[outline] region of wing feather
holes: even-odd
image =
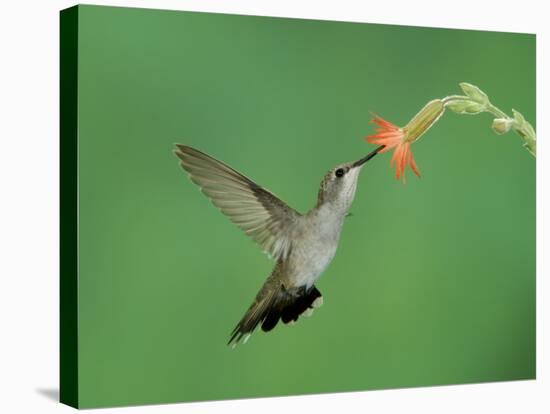
[[[274,195],[237,171],[225,164],[200,151],[188,146],[178,144],[175,153],[179,158],[182,168],[187,171],[190,178],[222,213],[226,216],[261,246],[263,250],[275,259],[285,258],[292,246],[290,233],[300,214],[286,204]]]

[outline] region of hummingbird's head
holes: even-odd
[[[359,160],[339,165],[329,170],[322,180],[320,189],[318,195],[318,205],[329,204],[343,213],[347,212],[354,198],[359,174],[365,163],[377,154],[384,146],[381,146],[364,157]]]

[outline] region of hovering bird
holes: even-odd
[[[354,198],[359,174],[364,164],[378,153],[384,146],[378,148],[359,160],[339,165],[328,171],[321,182],[316,205],[305,214],[300,214],[267,190],[226,164],[192,147],[176,144],[175,154],[179,157],[181,166],[188,172],[190,178],[214,204],[276,261],[274,268],[257,294],[255,299],[232,332],[228,344],[236,345],[241,339],[244,343],[259,324],[264,332],[272,330],[281,319],[284,324],[294,323],[302,315],[307,315],[323,304],[323,297],[314,284],[332,260],[336,251],[343,223]]]

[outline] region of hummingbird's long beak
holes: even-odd
[[[361,166],[372,158],[381,150],[386,146],[382,145],[377,148],[364,157],[360,159],[353,164],[353,167],[357,167]]]

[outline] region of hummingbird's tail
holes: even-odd
[[[273,281],[268,279],[257,295],[254,301],[232,332],[228,345],[236,345],[241,339],[245,342],[259,324],[261,324],[261,329],[265,332],[272,330],[277,324],[280,318],[284,324],[293,324],[301,315],[310,316],[314,308],[320,307],[323,302],[322,296],[319,290],[315,286],[311,286],[308,290],[305,286],[294,288],[286,288],[282,285],[274,285]]]

